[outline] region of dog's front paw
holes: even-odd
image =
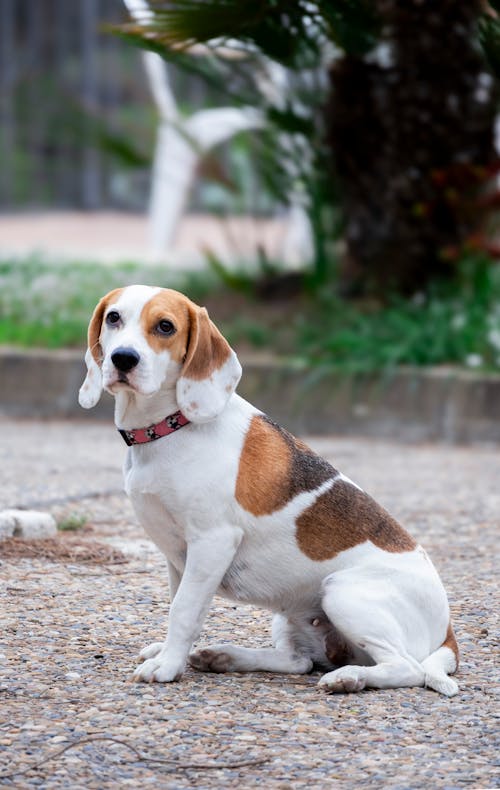
[[[363,667],[347,666],[341,668],[323,675],[318,684],[321,688],[330,693],[345,693],[361,691],[365,687],[366,683],[364,675]]]
[[[234,668],[234,663],[232,657],[223,645],[212,648],[204,648],[190,654],[188,660],[192,667],[200,671],[220,673],[228,672]]]
[[[170,661],[166,658],[162,659],[160,653],[158,656],[153,658],[148,659],[136,668],[133,676],[134,680],[142,682],[172,682],[179,679],[182,675],[184,670],[184,666],[180,666],[177,662]]]
[[[161,651],[164,647],[164,642],[155,642],[143,648],[139,654],[139,657],[144,660],[150,659],[156,657]]]

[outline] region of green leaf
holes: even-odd
[[[357,55],[363,55],[372,49],[376,44],[380,35],[381,23],[371,3],[366,0],[337,0],[337,2],[323,2],[319,5],[328,28],[328,36],[334,43],[348,54]]]
[[[131,167],[143,167],[150,166],[151,162],[151,157],[143,154],[134,147],[127,138],[123,136],[102,128],[96,128],[96,138],[100,149],[106,151],[111,154],[124,165]]]
[[[496,76],[500,78],[500,19],[483,14],[479,20],[478,29],[478,38],[486,60],[488,64]]]
[[[161,4],[151,3],[154,19],[148,27],[143,28],[145,36],[170,46],[175,45],[187,47],[195,43],[202,43],[218,38],[223,42],[236,39],[258,50],[268,57],[290,67],[311,65],[317,59],[322,37],[318,34],[322,24],[322,18],[315,5],[298,0],[210,0],[203,2],[192,0],[176,0],[166,8]],[[140,26],[134,25],[125,28],[132,32],[139,32]],[[311,20],[315,21],[316,25],[311,25]]]

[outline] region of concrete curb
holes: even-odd
[[[343,375],[332,373],[319,378],[310,369],[296,367],[270,357],[254,355],[242,359],[244,374],[237,392],[295,433],[326,434],[353,434],[407,441],[437,440],[453,443],[500,442],[500,376],[476,374],[451,368],[400,369],[392,375],[382,374]],[[32,418],[113,419],[112,398],[105,394],[95,409],[87,412],[78,406],[77,393],[85,374],[82,351],[58,351],[28,350],[5,347],[0,350],[0,416],[14,418]]]

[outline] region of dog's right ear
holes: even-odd
[[[87,374],[79,392],[78,400],[80,405],[84,408],[89,409],[95,406],[98,402],[102,393],[102,375],[101,371],[102,359],[102,349],[100,343],[100,338],[104,314],[109,303],[114,301],[121,289],[117,289],[112,291],[102,298],[96,307],[91,318],[88,329],[88,347],[85,356],[85,360],[87,368]]]
[[[102,378],[101,367],[96,361],[90,348],[88,348],[85,355],[85,361],[87,368],[87,374],[83,383],[79,391],[78,400],[80,405],[85,409],[89,409],[95,406],[98,402],[101,396],[102,390]]]

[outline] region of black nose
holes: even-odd
[[[131,348],[120,347],[115,350],[111,356],[111,359],[115,367],[122,372],[128,372],[138,364],[140,360],[140,356],[135,350]]]

